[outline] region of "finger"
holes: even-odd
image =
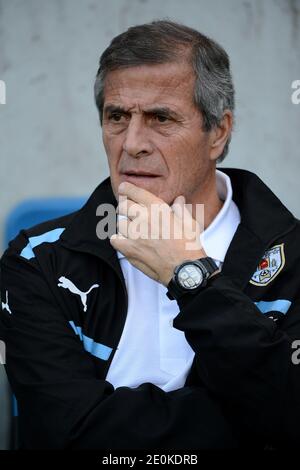
[[[160,204],[165,202],[164,201],[145,189],[128,182],[123,182],[119,185],[118,192],[121,195],[127,195],[127,197],[137,203],[142,204],[146,206],[149,206],[154,203]]]
[[[146,208],[126,197],[119,204],[117,208],[117,212],[120,216],[124,216],[127,217],[132,220],[138,215],[142,215]]]
[[[172,207],[172,209],[175,214],[183,223],[188,225],[190,227],[196,227],[197,223],[197,221],[193,219],[192,213],[192,209],[191,204],[186,204],[185,201],[185,197],[183,196],[178,196],[174,201]]]
[[[110,242],[114,249],[119,251],[125,255],[127,257],[131,255],[133,250],[132,241],[128,239],[121,234],[113,234],[110,238]]]
[[[114,234],[110,237],[110,241],[113,241],[114,243],[118,243],[119,240],[127,239],[124,235],[117,233],[115,234]]]
[[[178,196],[174,201],[172,206],[171,206],[173,211],[176,215],[176,216],[185,221],[185,223],[189,224],[191,226],[197,226],[199,225],[198,221],[193,218],[192,211],[192,204],[186,204],[185,201],[185,197],[183,196]]]
[[[119,218],[117,222],[117,226],[118,234],[125,238],[128,238],[129,222],[128,218]]]
[[[179,195],[181,196],[176,197],[171,207],[171,208],[176,215],[180,218],[184,217],[183,216],[183,213],[185,201],[185,197],[183,195]]]

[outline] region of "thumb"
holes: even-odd
[[[201,232],[201,228],[197,220],[193,219],[192,212],[192,204],[185,204],[185,198],[183,195],[179,195],[174,201],[171,207],[175,215],[181,220],[184,227],[187,232],[192,231],[198,236]]]
[[[179,218],[183,218],[184,208],[185,201],[185,197],[182,195],[178,195],[173,202],[171,208],[177,217],[178,216]]]
[[[191,205],[185,203],[185,198],[183,195],[179,195],[174,201],[172,206],[171,206],[173,211],[179,218],[183,219],[183,218],[190,223],[194,222],[191,211],[192,211]]]

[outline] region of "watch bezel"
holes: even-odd
[[[215,262],[211,257],[205,257],[200,259],[192,260],[187,259],[178,265],[174,268],[173,275],[167,287],[167,295],[170,300],[179,299],[184,296],[189,294],[193,295],[196,294],[206,286],[209,280],[213,275],[219,268]],[[178,277],[177,273],[187,264],[191,264],[196,265],[200,268],[203,274],[203,279],[202,283],[195,287],[187,288],[180,283]]]
[[[175,268],[174,273],[174,278],[177,285],[178,286],[185,292],[191,292],[206,284],[206,281],[208,272],[203,265],[198,262],[200,260],[187,260]],[[179,273],[186,265],[191,265],[195,266],[200,269],[200,270],[202,274],[202,282],[196,286],[190,287],[183,286],[179,278]]]

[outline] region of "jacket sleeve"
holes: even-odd
[[[0,317],[0,335],[6,343],[6,369],[9,380],[18,402],[20,439],[20,448],[121,449],[169,449],[231,448],[236,446],[236,442],[219,406],[205,389],[199,386],[184,387],[175,391],[165,392],[153,384],[145,383],[136,388],[120,387],[115,389],[108,381],[97,378],[91,356],[83,349],[82,344],[64,318],[38,265],[18,255],[10,248],[4,254],[0,262],[1,284],[1,301],[9,307],[2,306]]]
[[[300,348],[300,298],[294,302],[285,321],[278,328],[276,322],[262,314],[251,299],[240,290],[236,286],[229,277],[220,273],[211,279],[209,285],[192,299],[191,297],[182,298],[179,302],[180,312],[173,322],[174,327],[185,332],[187,340],[195,352],[197,359],[196,367],[197,375],[205,385],[220,401],[226,409],[234,426],[247,436],[256,436],[272,446],[295,446],[299,440],[300,404],[300,365],[297,360],[296,340]]]

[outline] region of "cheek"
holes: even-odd
[[[118,162],[122,152],[122,148],[123,144],[122,139],[118,136],[114,136],[108,135],[103,132],[102,137],[103,143],[107,157],[110,167],[114,167]]]
[[[176,163],[182,172],[183,169],[185,173],[190,174],[198,171],[202,168],[209,164],[208,140],[206,135],[201,135],[201,131],[199,128],[199,133],[195,131],[183,136],[178,144],[176,154],[177,156]]]
[[[210,162],[207,150],[206,139],[194,134],[190,135],[178,136],[175,138],[161,149],[169,170],[168,187],[168,192],[177,195],[184,193],[187,194],[197,185],[203,174],[205,174],[210,164]]]
[[[167,165],[169,169],[170,177],[180,179],[185,176],[186,173],[191,171],[192,167],[194,172],[194,163],[196,159],[195,155],[198,149],[193,147],[189,139],[182,136],[173,136],[165,145],[161,147],[161,151],[164,156]]]

